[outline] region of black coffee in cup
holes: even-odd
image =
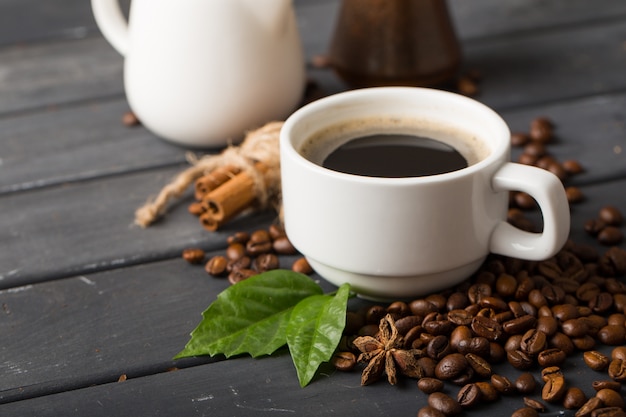
[[[461,153],[452,146],[434,139],[415,135],[383,133],[365,136],[352,139],[335,149],[324,160],[321,166],[340,172],[357,175],[393,178],[426,176],[447,173],[467,167],[468,163]]]
[[[299,151],[305,158],[318,165],[339,172],[363,176],[388,178],[421,177],[447,173],[463,169],[484,159],[489,153],[489,149],[481,139],[471,132],[434,121],[399,117],[389,118],[382,116],[350,120],[329,126],[320,130],[302,142]]]

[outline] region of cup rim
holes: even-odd
[[[498,160],[504,155],[508,158],[510,150],[510,129],[501,116],[489,107],[478,101],[462,95],[442,90],[422,87],[391,87],[373,87],[350,90],[325,97],[305,105],[290,115],[284,123],[280,133],[280,147],[281,157],[288,157],[321,175],[325,175],[339,180],[377,184],[386,184],[407,185],[419,183],[425,184],[451,180],[473,174]],[[400,95],[406,96],[415,94],[448,101],[458,107],[473,107],[475,111],[483,112],[491,118],[496,134],[504,136],[507,140],[500,141],[490,147],[490,153],[480,161],[465,168],[445,173],[425,176],[407,177],[385,177],[367,176],[345,173],[326,168],[311,161],[300,154],[292,142],[292,132],[306,118],[322,111],[328,111],[329,107],[341,108],[352,106],[360,99],[389,98]]]

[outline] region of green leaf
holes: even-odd
[[[321,363],[329,361],[339,343],[345,324],[347,303],[350,293],[350,288],[347,283],[340,287],[335,295],[315,295],[307,298],[299,303],[293,310],[287,326],[287,341],[297,373],[301,387],[306,386],[314,376]]]
[[[310,296],[323,293],[322,288],[307,276],[288,270],[273,270],[246,279],[220,293],[215,301],[204,311],[202,321],[191,334],[191,338],[183,350],[175,356],[175,359],[191,356],[223,354],[227,357],[243,353],[247,353],[254,357],[271,354],[286,343],[286,328],[292,309],[302,300]]]

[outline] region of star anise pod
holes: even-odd
[[[423,377],[423,369],[417,361],[422,355],[422,351],[415,349],[406,350],[402,349],[403,343],[403,338],[398,332],[394,320],[389,314],[380,320],[379,331],[376,337],[368,336],[361,336],[354,340],[353,344],[358,348],[361,353],[357,361],[368,363],[363,371],[361,379],[361,385],[368,385],[376,381],[385,373],[390,384],[395,385],[397,382],[397,370],[410,377],[419,378]]]

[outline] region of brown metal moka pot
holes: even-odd
[[[354,88],[392,85],[419,86],[442,86],[452,81],[458,74],[461,63],[461,49],[448,10],[446,0],[343,0],[338,17],[328,56],[330,64],[339,76],[349,85]]]

